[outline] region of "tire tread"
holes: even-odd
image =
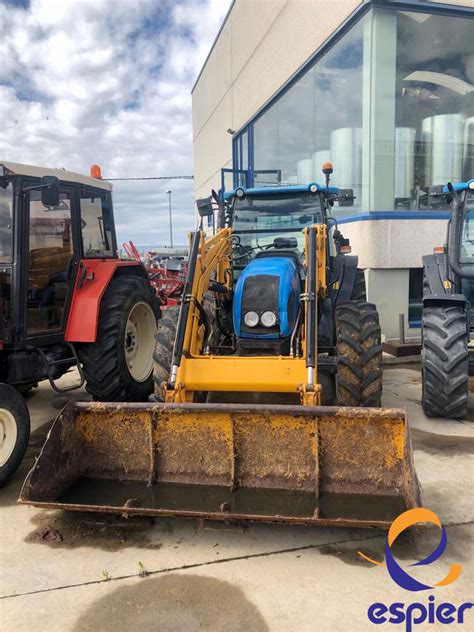
[[[430,417],[463,418],[467,415],[469,374],[468,363],[468,348],[469,336],[466,311],[460,305],[436,305],[423,308],[422,325],[422,379],[423,385],[422,404],[424,412]]]

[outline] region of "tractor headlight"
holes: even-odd
[[[468,187],[470,190],[474,190],[474,181],[470,181],[468,185]]]
[[[275,326],[276,322],[277,322],[277,318],[276,314],[272,311],[266,311],[262,314],[261,318],[261,322],[263,326],[269,328]]]
[[[244,318],[244,322],[247,327],[252,328],[257,326],[259,322],[259,318],[258,314],[254,311],[249,311],[245,313]]]
[[[309,190],[312,193],[316,193],[318,190],[318,188],[317,184],[314,183],[310,185]]]

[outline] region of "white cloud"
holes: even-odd
[[[100,163],[104,176],[112,177],[192,174],[191,107],[190,91],[229,5],[231,0],[31,0],[26,7],[0,2],[0,159],[64,168],[87,173],[91,164]],[[194,223],[193,181],[116,182],[114,189],[115,214],[119,241],[131,238],[139,244],[169,244],[167,188],[173,189],[175,243],[183,244]]]

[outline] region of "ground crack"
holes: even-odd
[[[232,557],[172,567],[147,572],[147,577],[154,575],[162,574],[198,568],[237,561],[247,560],[315,549],[331,545],[331,546],[349,543],[362,542],[373,539],[384,537],[384,534],[379,533],[358,538],[352,538],[331,542],[326,542],[318,544],[313,544],[291,548]],[[0,600],[51,592],[67,589],[99,584],[103,583],[120,581],[137,577],[137,572],[105,579],[91,580],[78,583],[26,592],[0,596]],[[467,522],[445,524],[447,528],[474,524],[474,520]]]
[[[382,537],[384,533],[356,538],[352,538],[341,540],[308,545],[297,547],[266,552],[257,553],[197,563],[165,568],[147,572],[147,577],[154,575],[193,569],[220,564],[271,556],[316,549],[329,545],[336,545],[357,542],[361,542]],[[124,575],[103,579],[91,580],[83,582],[19,593],[0,596],[0,600],[51,592],[72,588],[75,588],[130,579],[138,576],[137,572]]]

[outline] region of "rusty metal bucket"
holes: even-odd
[[[70,402],[58,416],[37,461],[23,485],[19,502],[47,508],[160,516],[180,516],[224,520],[246,520],[332,526],[387,527],[400,512],[421,504],[420,491],[413,464],[410,436],[405,413],[401,410],[323,407],[200,404],[115,404]]]

